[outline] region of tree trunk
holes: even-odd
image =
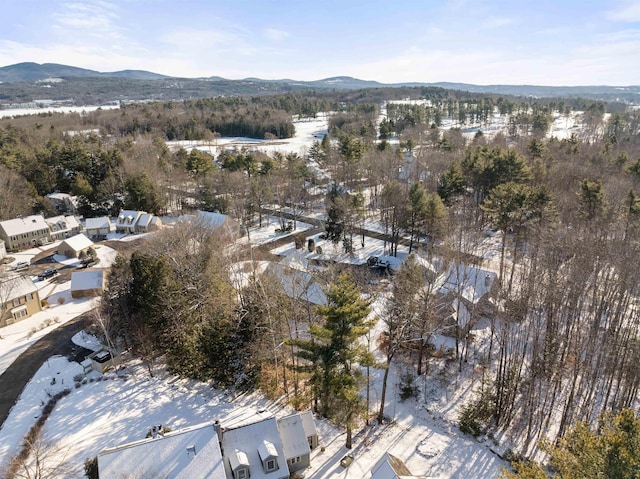
[[[389,373],[390,365],[390,359],[387,363],[387,366],[384,373],[382,386],[381,397],[380,407],[378,415],[378,423],[382,425],[384,418],[384,411],[386,396],[387,382]]]

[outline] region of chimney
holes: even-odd
[[[219,419],[216,419],[213,424],[214,430],[216,433],[218,437],[219,442],[222,442],[223,430],[223,429],[220,423]]]

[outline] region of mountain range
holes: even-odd
[[[282,91],[329,90],[345,90],[371,88],[410,87],[438,87],[451,90],[458,90],[476,93],[541,97],[581,97],[611,101],[615,100],[640,104],[640,86],[547,86],[525,85],[479,85],[447,82],[425,83],[416,82],[387,84],[344,76],[340,76],[313,81],[301,81],[290,79],[267,80],[258,78],[248,78],[241,80],[230,80],[217,76],[202,78],[181,78],[168,76],[142,70],[126,70],[111,72],[104,72],[53,63],[40,64],[32,62],[26,62],[0,67],[0,100],[3,96],[10,102],[16,91],[30,91],[29,86],[19,84],[43,84],[50,88],[56,83],[63,81],[70,82],[80,79],[95,80],[99,79],[108,80],[109,85],[114,86],[114,79],[126,80],[126,84],[144,83],[145,89],[153,88],[154,84],[159,88],[165,89],[177,82],[183,87],[193,88],[193,82],[209,82],[225,86],[223,94],[229,94],[228,90],[237,91],[241,94],[257,94]]]

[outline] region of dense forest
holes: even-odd
[[[319,202],[326,210],[326,235],[348,253],[360,239],[360,226],[374,218],[381,222],[394,254],[402,243],[443,270],[453,264],[485,265],[479,249],[487,235],[499,235],[498,281],[487,303],[468,305],[468,318],[446,326],[457,344],[450,360],[460,373],[476,366],[482,370],[482,385],[465,410],[460,424],[470,432],[504,431],[521,446],[518,452],[529,455],[544,436],[555,440],[581,421],[595,423],[603,412],[637,406],[640,383],[640,322],[636,265],[640,249],[640,111],[618,105],[579,99],[522,99],[417,88],[225,98],[138,104],[80,115],[41,115],[0,121],[0,219],[38,211],[53,213],[43,196],[55,190],[79,195],[82,215],[116,214],[122,206],[158,213],[194,208],[227,213],[249,228],[262,222],[263,208],[282,209],[299,216]],[[133,253],[119,258],[113,269],[102,315],[103,329],[114,342],[122,342],[147,362],[151,374],[160,355],[173,371],[228,387],[259,387],[274,397],[285,394],[294,405],[310,404],[349,429],[370,412],[359,395],[371,358],[356,346],[372,327],[364,320],[377,293],[368,281],[336,265],[314,275],[327,290],[329,305],[313,308],[304,297],[291,297],[272,275],[255,276],[245,288],[237,288],[232,272],[250,253],[228,247],[229,237],[213,235],[198,224],[160,232]],[[436,300],[437,277],[409,260],[397,273],[387,301],[386,333],[381,340],[388,362],[402,360],[412,365],[415,377],[427,373],[434,352],[428,341],[433,332],[445,330],[441,303]],[[295,135],[293,116],[311,117],[331,111],[328,134],[305,155],[229,150],[215,158],[199,150],[168,149],[167,140],[215,141],[218,136],[285,138]],[[474,346],[473,325],[490,322],[490,348],[477,365],[470,361]],[[563,140],[546,135],[556,118],[577,119],[576,131]],[[506,133],[483,134],[498,118],[507,125]],[[346,329],[334,330],[336,314],[348,319]],[[472,126],[477,130],[470,140],[464,130]],[[384,102],[411,98],[422,102]],[[370,299],[357,302],[362,292]]]

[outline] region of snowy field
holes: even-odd
[[[86,106],[78,107],[74,106],[64,107],[50,107],[34,108],[12,109],[0,109],[0,118],[15,117],[29,115],[37,115],[43,113],[83,113],[95,111],[99,109],[107,110],[108,109],[116,109],[120,106],[110,105],[103,106]]]
[[[265,140],[241,137],[222,137],[207,142],[182,140],[165,142],[171,148],[183,148],[188,151],[194,148],[207,152],[217,157],[223,151],[235,148],[239,150],[245,148],[250,151],[259,151],[269,155],[278,152],[285,154],[290,152],[294,152],[300,155],[305,155],[314,141],[321,141],[328,129],[328,113],[321,113],[314,119],[294,119],[293,123],[295,127],[295,137],[287,139]]]

